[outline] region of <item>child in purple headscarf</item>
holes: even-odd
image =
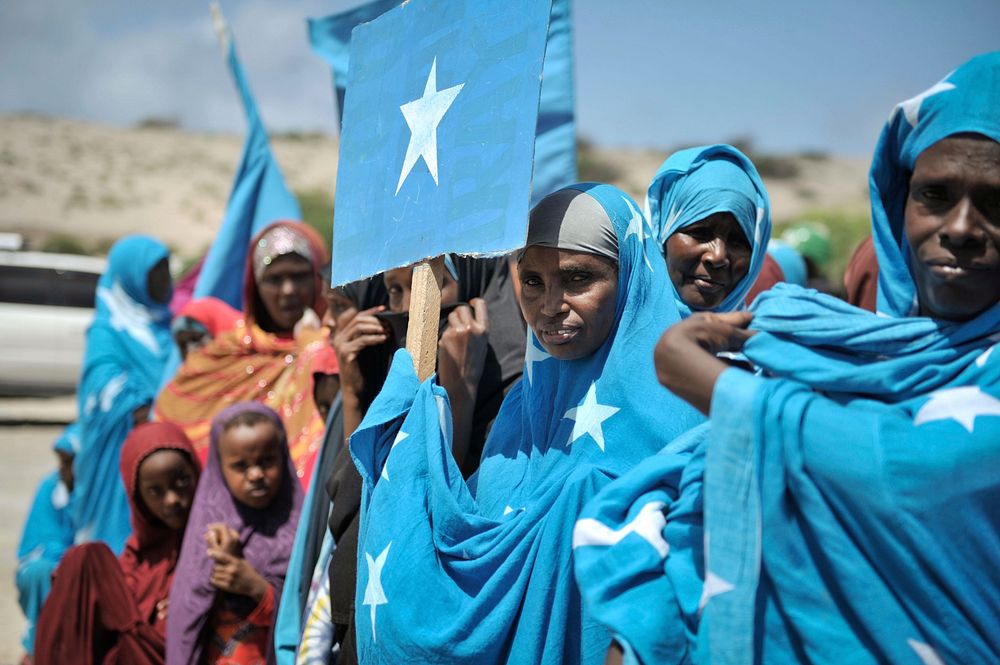
[[[258,402],[245,402],[228,407],[213,419],[207,464],[192,507],[171,594],[167,627],[167,665],[201,662],[235,664],[273,662],[273,625],[277,601],[280,597],[303,496],[288,454],[285,431],[277,413]]]

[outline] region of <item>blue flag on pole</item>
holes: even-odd
[[[271,151],[267,134],[237,54],[232,34],[227,29],[228,43],[227,61],[246,113],[248,126],[245,144],[221,227],[207,254],[195,287],[194,298],[214,296],[241,310],[245,263],[249,244],[253,236],[273,221],[280,219],[301,219],[301,210],[295,197],[287,188],[281,171]]]
[[[531,206],[546,195],[577,180],[576,147],[574,108],[572,29],[570,14],[570,0],[553,0],[544,59],[543,74],[536,131]],[[399,0],[374,0],[351,10],[322,18],[308,20],[308,32],[313,50],[331,66],[338,113],[342,115],[349,68],[350,40],[353,29],[357,26],[375,19],[399,4]]]
[[[335,218],[333,284],[344,283],[444,253],[501,254],[523,246],[526,233],[534,140],[550,3],[530,0],[463,2],[413,0],[356,29],[352,35],[351,62],[341,141]]]

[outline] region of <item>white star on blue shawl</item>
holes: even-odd
[[[534,363],[546,360],[553,357],[538,346],[533,334],[529,331],[526,345],[525,360],[525,372],[527,375],[529,385],[531,385],[533,380],[533,367]]]
[[[370,605],[371,622],[373,642],[377,642],[376,635],[376,614],[377,606],[389,603],[382,586],[381,578],[384,566],[391,546],[391,541],[375,559],[367,551],[365,554],[369,575],[362,605]]]
[[[423,158],[436,184],[438,184],[437,127],[463,87],[464,83],[439,91],[436,82],[436,58],[434,58],[422,97],[401,105],[400,109],[412,134],[408,144],[396,190],[397,195],[418,159]]]
[[[910,125],[914,128],[918,121],[920,107],[925,99],[945,91],[955,89],[955,85],[944,81],[941,81],[925,91],[913,97],[898,104],[897,108],[901,109]]]
[[[984,392],[976,385],[939,390],[932,393],[930,398],[918,411],[913,422],[915,427],[933,421],[954,419],[972,434],[976,417],[991,416],[1000,416],[1000,400]]]
[[[390,455],[391,457],[391,452],[399,443],[408,438],[409,434],[400,430],[397,434],[390,449]],[[389,480],[388,461],[388,456],[383,467],[380,477]]]
[[[160,345],[151,329],[152,317],[146,308],[132,300],[117,280],[110,289],[98,286],[97,295],[107,307],[110,315],[110,325],[116,330],[125,332],[137,342],[154,354],[158,354],[160,350]]]
[[[567,445],[571,445],[585,435],[589,434],[597,444],[601,451],[605,451],[605,444],[602,423],[617,413],[620,408],[598,403],[596,392],[596,383],[591,383],[582,404],[567,411],[563,417],[574,420],[574,426]]]
[[[625,235],[626,240],[632,236],[636,236],[638,239],[643,258],[647,267],[652,272],[653,268],[646,253],[645,245],[646,233],[646,223],[641,213],[631,200],[626,198],[625,201],[632,214]]]

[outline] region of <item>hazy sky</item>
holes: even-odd
[[[812,149],[866,157],[892,105],[927,88],[973,54],[1000,49],[1000,0],[574,0],[578,132],[600,144],[665,147],[750,136],[765,151]],[[190,129],[241,133],[245,123],[210,24],[207,1],[183,0],[163,2],[52,0],[7,0],[0,3],[0,112],[25,110],[126,125],[150,116],[174,116]],[[264,118],[271,131],[306,130],[336,131],[328,67],[308,49],[304,18],[329,14],[360,4],[357,0],[231,0],[222,3]]]

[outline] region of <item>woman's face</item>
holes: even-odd
[[[273,423],[266,421],[250,425],[238,424],[226,429],[220,438],[218,447],[219,459],[223,477],[232,496],[237,500],[250,508],[263,509],[268,507],[280,491],[282,482],[282,459],[281,448],[284,444]]]
[[[1000,144],[980,134],[947,137],[918,155],[910,181],[904,216],[904,225],[910,249],[911,263],[922,315],[951,320],[969,320],[1000,301]]]
[[[327,285],[324,289],[324,299],[327,305],[322,321],[323,326],[329,330],[331,340],[334,332],[348,324],[358,312],[357,306],[354,302],[338,289],[333,288]]]
[[[383,274],[383,280],[389,296],[389,311],[394,312],[408,312],[412,281],[413,265],[402,268],[394,269],[387,271]],[[446,305],[456,302],[458,297],[458,285],[447,270],[443,269],[443,259],[438,258],[433,261],[442,261],[441,281],[439,285],[441,289],[441,304]]]
[[[275,259],[264,271],[258,282],[258,292],[267,314],[274,325],[274,332],[286,332],[291,331],[304,314],[305,310],[313,305],[315,297],[315,271],[308,260],[296,254],[286,254]]]
[[[149,272],[147,276],[147,288],[150,298],[155,302],[162,304],[167,303],[171,293],[172,282],[169,270],[168,260],[165,258],[159,261]]]
[[[185,527],[195,492],[197,480],[196,471],[189,458],[181,451],[164,449],[152,453],[141,462],[138,471],[137,494],[150,513],[169,528],[175,530],[181,530]]]
[[[520,295],[519,301],[524,318],[545,350],[554,357],[564,360],[583,358],[595,352],[607,338],[615,321],[618,268],[614,261],[588,253],[537,246],[531,246],[525,252],[519,263]]]
[[[665,243],[667,268],[670,279],[684,302],[693,310],[706,310],[718,307],[748,272],[752,251],[749,241],[732,213],[718,212],[673,233]]]

